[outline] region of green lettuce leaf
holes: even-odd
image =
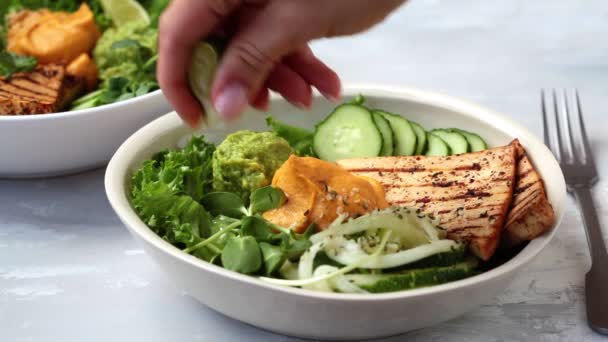
[[[151,20],[151,26],[156,27],[158,26],[158,21],[160,16],[164,10],[168,5],[170,0],[141,0],[139,1],[142,5],[147,11]]]
[[[7,0],[5,4],[8,13],[10,13],[21,10],[26,9],[33,10],[44,9],[42,8],[48,9],[52,11],[64,11],[71,12],[76,10],[79,8],[81,1],[71,0]]]
[[[215,148],[213,144],[206,142],[203,137],[193,137],[184,149],[177,151],[168,151],[160,153],[151,160],[146,161],[142,167],[133,174],[131,187],[132,205],[142,220],[156,233],[164,239],[181,248],[185,248],[194,245],[210,235],[212,231],[212,225],[211,216],[200,203],[200,199],[209,191],[211,182],[211,157]],[[214,253],[201,252],[206,260],[214,256]]]
[[[103,33],[107,28],[111,27],[113,23],[111,18],[106,14],[103,8],[100,0],[87,0],[87,3],[94,15],[95,20],[99,28]]]
[[[294,150],[298,156],[315,156],[313,145],[313,141],[314,133],[305,129],[286,124],[277,120],[271,116],[266,118],[267,124],[276,135],[286,140]]]
[[[37,61],[35,57],[22,56],[11,53],[4,51],[0,52],[0,76],[10,78],[13,73],[22,72],[27,72],[32,70],[37,66]]]

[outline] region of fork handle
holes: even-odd
[[[571,189],[575,198],[576,198],[580,208],[587,236],[592,261],[592,265],[600,266],[602,260],[608,259],[608,257],[601,229],[595,208],[590,188],[586,187],[575,187]]]

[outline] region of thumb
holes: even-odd
[[[215,76],[211,96],[216,110],[223,118],[228,120],[236,118],[258,94],[275,65],[285,56],[300,46],[306,43],[311,34],[302,30],[307,25],[298,25],[302,20],[294,6],[272,6],[281,2],[272,2],[248,23],[235,33],[225,51]]]

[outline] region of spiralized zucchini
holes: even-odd
[[[393,253],[379,255],[378,257],[359,264],[359,268],[376,269],[381,269],[392,268],[409,264],[439,253],[449,252],[459,247],[461,243],[451,240],[437,240],[426,244]],[[334,250],[326,250],[327,256],[340,264],[347,265],[353,264],[368,254],[362,249],[360,245],[352,240],[341,238],[333,238],[339,241]]]
[[[391,269],[411,264],[438,254],[458,251],[462,252],[464,245],[456,241],[445,239],[445,231],[435,225],[427,218],[413,210],[403,207],[393,207],[380,211],[376,211],[361,217],[344,221],[346,217],[340,216],[325,230],[311,236],[310,240],[313,244],[300,258],[297,269],[293,263],[283,267],[280,273],[287,279],[261,278],[265,281],[284,286],[295,286],[317,291],[351,293],[369,293],[353,280],[359,275],[366,275],[386,269]],[[315,259],[320,252],[324,252],[335,264],[330,265],[324,264],[314,268]],[[391,273],[383,273],[387,276]],[[371,276],[367,278],[376,279]]]

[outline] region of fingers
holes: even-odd
[[[184,0],[173,0],[160,19],[159,28],[159,57],[157,69],[157,77],[164,94],[182,118],[192,126],[198,125],[204,112],[201,105],[193,95],[188,85],[187,74],[193,46],[202,38],[210,34],[220,22],[240,5],[241,0],[200,0],[196,1]]]
[[[303,78],[308,83],[315,88],[324,96],[330,100],[335,102],[339,100],[341,96],[341,84],[337,74],[325,64],[316,57],[307,45],[294,53],[289,55],[283,59],[283,63]]]
[[[264,87],[258,93],[258,94],[254,100],[251,104],[253,107],[261,111],[267,111],[269,108],[269,97],[270,95],[268,89]]]
[[[279,63],[271,72],[266,82],[266,86],[282,95],[289,102],[302,109],[309,108],[312,102],[312,90],[310,84],[299,74],[283,63]]]
[[[270,73],[266,82],[265,86],[277,92],[290,102],[300,108],[309,108],[312,102],[312,91],[311,86],[316,88],[327,98],[335,102],[339,100],[341,87],[337,74],[322,62],[316,58],[308,46],[304,46],[286,57],[279,63],[274,68]]]
[[[250,104],[259,110],[267,110],[268,102],[268,92],[266,88],[273,90],[280,94],[287,100],[296,106],[303,109],[310,108],[312,101],[312,91],[311,87],[315,87],[327,98],[335,102],[339,101],[341,86],[337,74],[318,59],[314,55],[307,45],[294,53],[284,58],[281,63],[278,63],[270,73],[265,84],[258,93],[256,97]]]
[[[160,19],[158,78],[165,95],[183,118],[191,125],[196,125],[203,114],[201,106],[188,88],[187,73],[193,46],[200,39],[215,31],[229,19],[238,18],[232,37],[216,74],[211,93],[212,100],[217,111],[226,119],[237,117],[250,102],[259,109],[268,105],[267,89],[261,89],[266,85],[284,95],[289,101],[302,106],[309,106],[311,101],[310,87],[314,86],[327,98],[337,100],[340,95],[340,81],[335,73],[315,57],[308,48],[297,50],[311,39],[360,32],[380,21],[406,0],[384,0],[382,4],[365,0],[339,1],[311,0],[307,1],[295,0],[268,1],[264,0],[174,0]]]
[[[223,55],[221,63],[217,71],[212,89],[212,99],[216,109],[223,117],[230,118],[238,116],[253,99],[268,78],[269,74],[281,59],[296,48],[306,43],[308,36],[305,30],[306,25],[300,25],[302,18],[299,14],[295,5],[305,3],[298,1],[276,1],[270,3],[235,34]],[[280,74],[273,76],[282,79],[294,79],[293,75],[288,77],[286,70],[279,70]],[[305,96],[298,95],[293,100],[306,101]],[[285,88],[284,91],[292,94],[290,89]]]

